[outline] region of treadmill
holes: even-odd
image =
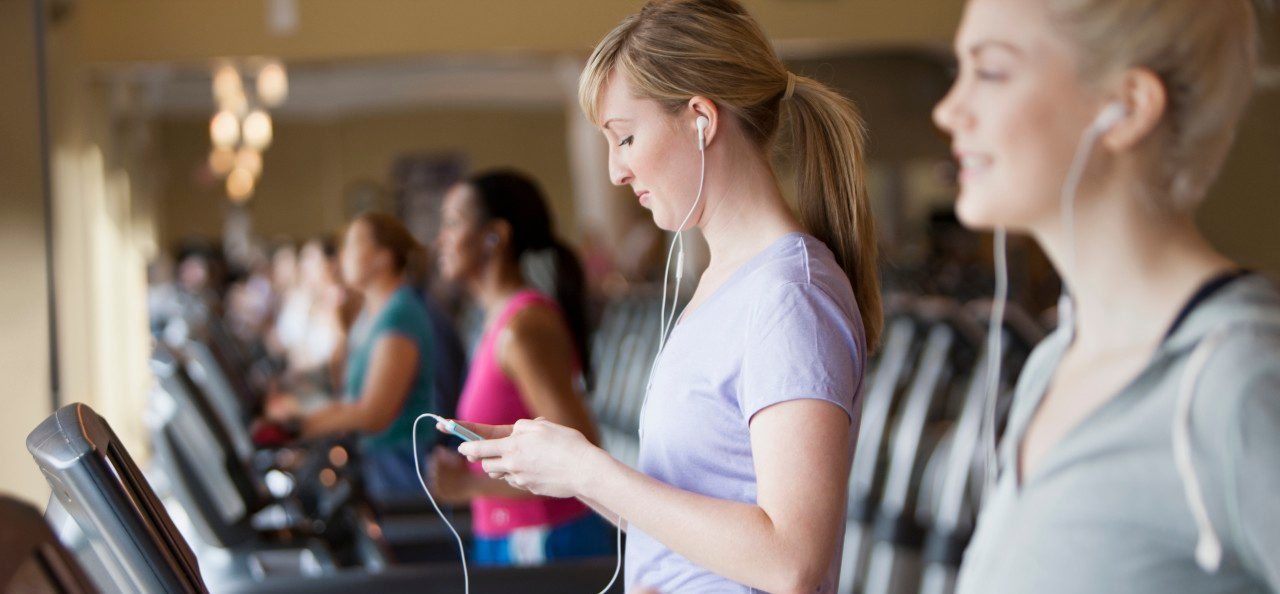
[[[0,594],[97,594],[100,590],[95,587],[73,556],[57,539],[37,510],[28,504],[6,496],[0,496],[0,525],[6,526],[0,533]]]
[[[240,459],[233,435],[248,433],[242,424],[227,425],[216,411],[215,398],[194,381],[178,353],[158,343],[150,362],[160,387],[153,393],[149,420],[157,460],[173,484],[172,492],[188,514],[201,541],[219,548],[244,550],[273,546],[311,536],[326,541],[335,563],[376,568],[397,562],[456,559],[456,545],[451,534],[433,511],[428,515],[378,515],[361,495],[352,460],[357,453],[332,440],[322,440],[283,451],[289,455],[264,456],[268,459],[293,458],[297,461],[271,470],[262,464],[261,454],[252,463]],[[284,486],[268,490],[269,478],[283,479]],[[469,528],[465,517],[456,523]],[[314,542],[304,547],[318,552]]]
[[[110,570],[110,583],[98,584],[100,590],[144,594],[203,594],[208,592],[195,558],[170,517],[107,423],[85,404],[74,403],[57,410],[28,436],[27,445],[51,486],[58,505],[84,534],[87,550]],[[307,575],[286,564],[263,559],[264,574],[218,584],[216,594],[347,594],[359,588],[384,594],[454,594],[463,590],[463,574],[458,563],[391,566],[380,572],[361,569],[324,568],[320,575]],[[471,570],[471,592],[478,594],[557,594],[599,591],[614,572],[614,559],[606,558],[528,568],[487,568]],[[623,592],[619,582],[609,593]]]
[[[333,565],[354,565],[378,569],[386,564],[390,553],[366,526],[373,523],[372,514],[357,505],[350,505],[340,489],[333,489],[332,501],[308,508],[292,496],[277,498],[269,493],[261,477],[240,460],[213,412],[171,353],[159,347],[150,362],[160,385],[153,395],[148,418],[156,460],[169,480],[171,493],[187,522],[194,534],[193,544],[198,559],[205,560],[205,579],[210,584],[247,574],[262,577],[282,563],[306,575],[318,575]]]
[[[920,524],[917,505],[929,460],[963,405],[965,380],[983,343],[981,326],[957,303],[946,298],[920,298],[914,303],[914,315],[928,327],[910,385],[904,394],[897,417],[892,421],[888,462],[882,495],[877,509],[863,592],[867,594],[898,594],[918,591],[923,564],[922,554],[927,527]]]
[[[100,590],[144,594],[207,594],[196,559],[144,477],[109,426],[85,404],[73,404],[61,408],[43,422],[28,436],[26,444],[52,490],[52,498],[75,522],[87,541],[86,553],[102,567],[109,582],[98,584]]]
[[[894,315],[887,324],[883,344],[863,393],[862,414],[850,476],[846,526],[842,555],[840,583],[837,590],[841,594],[851,594],[861,590],[869,561],[876,510],[883,490],[885,461],[888,455],[890,422],[900,393],[911,375],[920,332],[915,321],[906,315]]]

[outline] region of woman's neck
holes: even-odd
[[[1060,227],[1033,232],[1060,272],[1072,295],[1075,323],[1075,347],[1087,352],[1096,352],[1156,346],[1185,303],[1204,282],[1235,264],[1214,250],[1199,232],[1190,215],[1178,214],[1160,215],[1131,197],[1114,195],[1091,201],[1078,207],[1073,258],[1072,245]]]
[[[379,312],[394,293],[405,282],[400,275],[384,275],[374,280],[362,291],[365,301],[365,308],[369,311],[374,313]]]
[[[477,277],[468,283],[471,295],[479,302],[486,312],[495,313],[515,294],[527,287],[517,262],[504,258],[495,257],[489,263],[484,266]]]
[[[742,146],[736,148],[727,146],[721,151],[708,150],[708,171],[704,197],[706,205],[698,223],[709,247],[710,255],[709,269],[732,268],[759,252],[785,234],[803,230],[779,189],[777,178],[766,157],[753,148]],[[726,165],[717,167],[716,160]]]

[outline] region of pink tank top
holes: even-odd
[[[533,418],[514,382],[503,373],[497,360],[496,341],[514,316],[527,307],[537,304],[559,309],[551,299],[534,290],[525,290],[512,297],[493,325],[484,334],[475,353],[458,405],[458,418],[466,421],[497,425],[511,424],[520,419]],[[555,527],[580,518],[589,511],[579,500],[541,497],[518,499],[495,497],[477,497],[472,500],[473,528],[475,535],[486,538],[501,538],[517,529],[532,527]],[[472,473],[484,474],[479,464],[471,464]]]

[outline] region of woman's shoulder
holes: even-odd
[[[542,295],[540,299],[529,298],[523,306],[511,310],[504,326],[500,329],[499,344],[502,351],[509,352],[513,347],[527,354],[550,350],[556,352],[573,352],[572,336],[561,311],[554,301]]]
[[[511,313],[517,313],[527,309],[558,309],[555,300],[543,291],[536,288],[527,288],[521,290],[512,296],[505,307]]]
[[[848,278],[823,243],[809,235],[796,233],[784,237],[759,259],[737,290],[742,297],[743,313],[747,315],[749,334],[770,335],[780,331],[829,335],[852,337],[861,344],[863,331],[859,307]]]
[[[772,243],[745,264],[746,279],[753,289],[759,290],[792,284],[818,284],[824,282],[829,272],[833,270],[843,275],[831,251],[820,241],[806,233],[794,232],[783,236]]]
[[[1193,389],[1189,423],[1193,452],[1205,462],[1197,465],[1208,476],[1204,484],[1214,485],[1205,491],[1212,510],[1232,510],[1227,537],[1256,570],[1266,551],[1274,551],[1267,539],[1247,538],[1243,535],[1275,534],[1270,526],[1258,519],[1274,511],[1276,487],[1280,486],[1280,294],[1274,282],[1250,278],[1214,304],[1220,316],[1189,353],[1177,385],[1179,395],[1185,387]],[[1203,348],[1206,357],[1199,376],[1194,376],[1195,353]]]
[[[1280,288],[1273,279],[1256,274],[1240,280],[1205,302],[1188,315],[1183,327],[1170,339],[1181,355],[1190,358],[1195,349],[1203,347],[1208,350],[1203,373],[1205,384],[1220,387],[1228,393],[1241,392],[1240,396],[1251,396],[1259,394],[1254,385],[1258,381],[1275,383],[1270,396],[1280,400]]]
[[[1206,336],[1203,341],[1213,341],[1201,374],[1195,381],[1194,389],[1199,393],[1195,400],[1194,414],[1209,426],[1219,428],[1222,435],[1234,434],[1244,423],[1255,423],[1263,419],[1271,419],[1276,436],[1280,439],[1280,307],[1271,312],[1272,316],[1264,316],[1221,327],[1218,337]]]
[[[388,301],[382,314],[378,316],[380,326],[392,327],[408,331],[430,333],[430,322],[426,307],[421,297],[411,287],[405,286],[397,290]]]
[[[824,298],[844,305],[851,309],[856,309],[856,300],[848,277],[839,265],[830,249],[821,241],[806,233],[792,233],[781,238],[765,252],[750,273],[748,284],[750,293],[758,296],[758,303],[768,303],[800,297]]]
[[[516,294],[505,306],[505,310],[502,315],[502,324],[511,334],[525,337],[546,335],[548,333],[557,333],[564,328],[563,314],[555,300],[537,289],[528,289]]]

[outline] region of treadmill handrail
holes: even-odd
[[[891,323],[875,374],[864,399],[857,446],[855,450],[851,478],[851,497],[867,497],[874,488],[880,451],[884,442],[897,389],[901,382],[903,372],[907,369],[916,332],[914,323],[910,319],[900,318]]]
[[[954,328],[944,324],[935,324],[928,333],[918,368],[897,423],[884,494],[881,503],[882,512],[900,514],[907,509],[909,497],[923,431],[931,408],[948,361],[948,355],[956,340]]]

